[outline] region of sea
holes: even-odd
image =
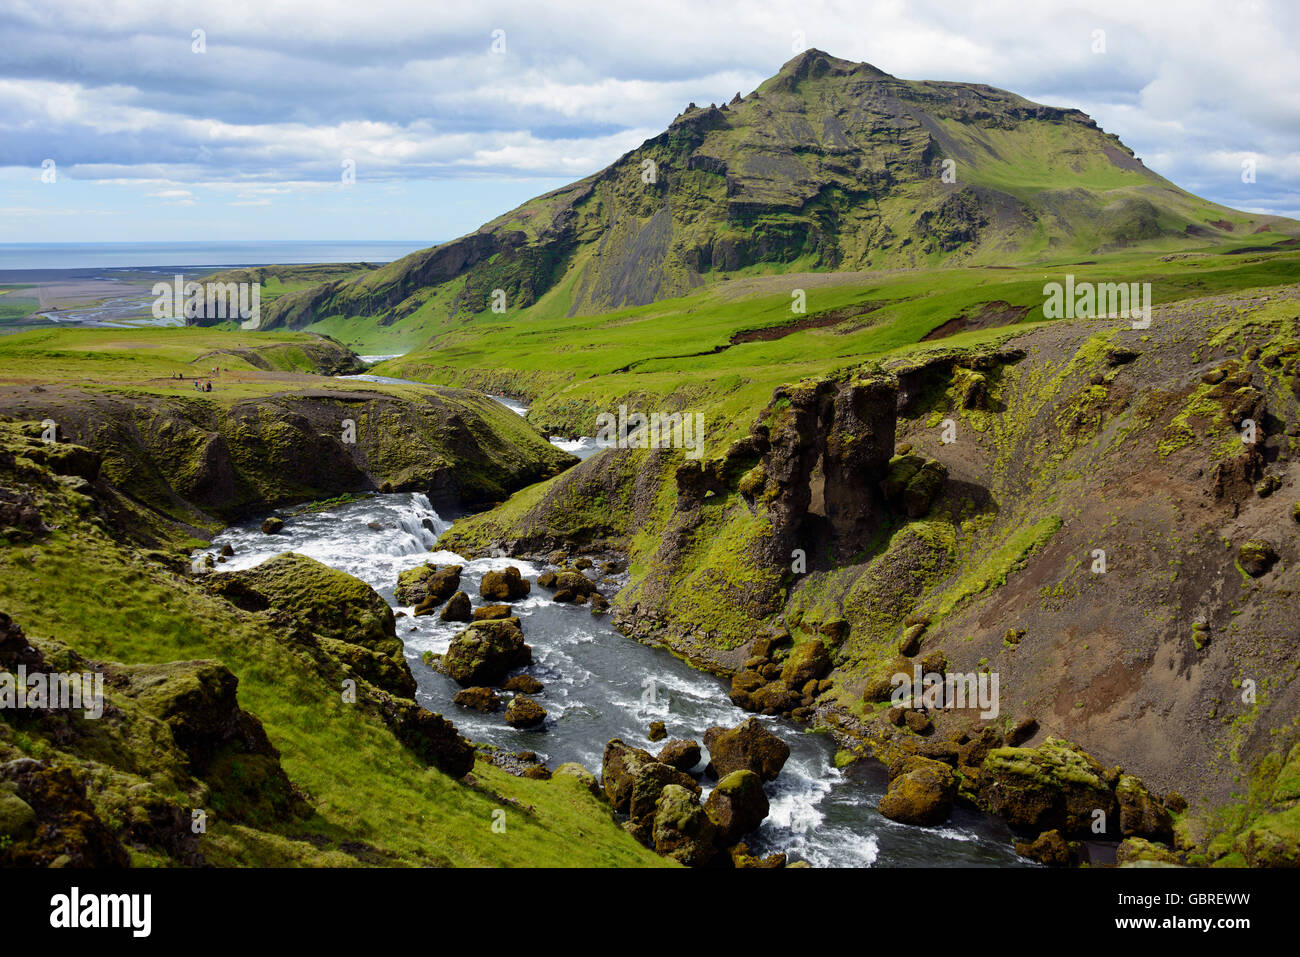
[[[157,243],[118,242],[112,243],[0,243],[0,271],[119,269],[155,269],[159,267],[227,267],[278,264],[367,262],[386,263],[438,243],[437,238],[405,241],[268,241],[246,242],[224,241]]]

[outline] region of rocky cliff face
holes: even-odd
[[[389,324],[420,310],[435,318],[483,312],[498,289],[511,310],[527,307],[553,289],[570,314],[589,314],[674,296],[742,269],[797,265],[804,270],[933,265],[937,262],[1001,262],[1023,250],[1047,246],[1054,254],[1094,252],[1159,239],[1203,244],[1229,238],[1235,228],[1223,209],[1186,194],[1145,168],[1129,149],[1080,112],[1035,104],[1014,94],[981,85],[903,81],[876,69],[813,50],[800,54],[751,94],[705,108],[692,104],[664,131],[593,176],[532,200],[470,234],[367,274],[283,296],[264,310],[264,328],[300,328],[327,317],[358,317]],[[1249,217],[1248,231],[1276,218]]]

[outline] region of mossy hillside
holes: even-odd
[[[151,335],[141,340],[87,336],[71,329],[67,338],[42,336],[48,344],[65,346],[37,370],[47,373],[42,386],[0,386],[0,410],[16,418],[55,421],[63,438],[84,444],[101,453],[105,476],[119,489],[166,517],[201,528],[257,509],[382,487],[427,491],[445,500],[478,503],[501,501],[514,489],[554,474],[574,461],[512,412],[481,394],[460,390],[350,382],[260,369],[216,376],[217,392],[201,393],[161,372],[173,362],[144,349],[181,357],[212,343],[218,333],[171,329],[179,344]],[[123,362],[147,382],[131,388],[112,387],[103,380],[128,381],[136,377],[122,368]],[[129,349],[153,356],[147,369],[133,367]],[[110,358],[118,347],[129,350],[126,359]],[[35,334],[6,338],[0,348]],[[106,362],[110,374],[98,376],[100,362]]]
[[[631,583],[615,604],[653,627],[626,626],[704,662],[722,663],[731,635],[759,632],[782,621],[798,637],[819,633],[822,623],[843,617],[851,629],[835,653],[834,689],[824,700],[862,719],[874,713],[862,691],[897,659],[899,642],[913,621],[921,621],[920,657],[941,650],[952,668],[1001,673],[1004,720],[1026,716],[1165,787],[1176,787],[1214,806],[1226,799],[1225,782],[1256,765],[1267,730],[1289,719],[1294,672],[1285,662],[1289,577],[1246,584],[1217,535],[1223,511],[1237,509],[1250,537],[1292,527],[1289,492],[1263,499],[1253,491],[1259,477],[1230,481],[1243,462],[1222,453],[1241,434],[1220,415],[1193,420],[1185,444],[1170,452],[1160,448],[1187,401],[1196,401],[1204,372],[1235,362],[1261,397],[1261,468],[1287,478],[1297,411],[1290,347],[1297,310],[1295,287],[1273,287],[1158,306],[1150,330],[1131,330],[1126,322],[1041,324],[981,337],[962,349],[950,342],[894,351],[868,367],[929,370],[898,422],[897,441],[948,466],[947,488],[922,519],[890,518],[843,564],[810,550],[808,573],[790,581],[784,610],[758,615],[742,601],[710,601],[712,577],[737,567],[727,597],[745,593],[747,570],[780,577],[785,568],[737,565],[734,548],[750,552],[752,525],[740,519],[742,476],[703,503],[698,527],[677,523],[678,491],[666,473],[650,508],[622,541],[634,554]],[[1254,710],[1235,707],[1230,686],[1245,667],[1269,690]],[[705,581],[703,605],[692,604],[688,587],[672,607],[648,582]],[[964,407],[963,376],[977,368],[988,393],[974,408]],[[1148,715],[1142,737],[1106,738],[1134,709]],[[1172,676],[1195,667],[1194,691],[1150,664],[1173,655]],[[1219,716],[1201,715],[1194,704],[1203,692],[1218,701]],[[1193,618],[1210,622],[1198,645],[1188,635]],[[762,424],[779,429],[782,404],[774,402]],[[543,501],[530,500],[530,522],[545,524]],[[941,422],[955,420],[957,442],[941,441]],[[1108,571],[1095,574],[1095,549],[1107,551]],[[1230,574],[1228,592],[1207,601],[1224,574]],[[1291,537],[1270,534],[1277,548],[1292,548]],[[765,480],[753,479],[747,494],[757,498]],[[1188,783],[1187,767],[1206,767]],[[710,659],[707,634],[717,643]]]
[[[1190,812],[1180,817],[1178,825],[1180,839],[1189,849],[1193,861],[1215,867],[1268,866],[1292,866],[1300,852],[1300,744],[1270,753],[1254,768],[1246,790],[1230,803],[1207,814]]]
[[[60,528],[33,542],[11,542],[0,554],[0,602],[36,643],[56,641],[98,660],[164,664],[178,659],[209,658],[224,662],[239,678],[239,704],[262,720],[291,780],[314,809],[309,818],[242,823],[215,813],[198,848],[210,863],[311,865],[347,863],[513,865],[657,865],[663,861],[635,843],[585,790],[562,781],[526,781],[480,762],[471,784],[456,782],[422,763],[367,711],[344,703],[338,690],[301,661],[268,619],[216,598],[187,577],[170,572],[83,519],[76,495],[41,470],[23,466],[5,484],[34,490],[46,520]],[[30,736],[14,738],[7,746],[56,755],[57,759],[84,767],[92,777],[91,800],[110,818],[120,815],[123,798],[97,757]],[[143,742],[124,748],[138,769],[148,766]],[[506,833],[493,832],[493,811],[505,811]],[[155,849],[144,854],[146,862],[176,863]]]

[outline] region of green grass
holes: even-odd
[[[671,863],[642,847],[618,827],[607,809],[570,778],[536,781],[513,777],[479,760],[472,785],[457,782],[417,761],[380,722],[341,702],[337,692],[303,664],[258,616],[244,613],[154,566],[134,558],[100,533],[83,526],[77,532],[60,531],[38,546],[11,546],[0,551],[0,603],[35,639],[54,638],[93,658],[130,663],[151,663],[204,658],[221,660],[240,677],[239,701],[262,720],[291,780],[310,795],[317,817],[257,831],[217,819],[201,845],[212,863],[251,865],[354,863],[349,854],[317,851],[307,837],[335,844],[359,840],[380,849],[393,863],[421,866],[659,866]],[[493,812],[505,810],[506,833],[492,831]]]
[[[1078,282],[1150,282],[1156,304],[1290,282],[1300,271],[1300,252],[1261,248],[1259,255],[1236,256],[1206,251],[1161,262],[1147,254],[1119,252],[1096,257],[1091,265],[1069,260],[1007,269],[958,268],[880,273],[777,275],[718,282],[693,295],[591,316],[566,317],[547,296],[529,309],[438,322],[431,305],[421,328],[435,333],[426,347],[376,368],[381,373],[432,382],[517,392],[532,400],[534,420],[590,434],[596,414],[629,399],[645,408],[667,405],[707,412],[711,441],[722,443],[737,437],[778,385],[851,367],[882,357],[932,347],[921,339],[949,320],[993,301],[1028,308],[1025,323],[1042,322],[1043,285],[1072,273]],[[854,308],[879,307],[829,327],[802,330],[775,340],[729,344],[735,333],[806,319],[791,313],[791,289],[805,288],[809,317]],[[935,342],[933,347],[966,346],[995,339],[1017,330],[1012,327],[965,332]],[[344,320],[338,320],[332,331],[345,339]],[[1123,320],[1098,321],[1110,326],[1126,325]],[[706,457],[721,451],[716,445],[706,451]]]

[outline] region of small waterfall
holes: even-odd
[[[393,544],[396,554],[404,555],[428,552],[434,547],[440,535],[450,527],[451,523],[442,519],[424,494],[417,493],[412,496],[411,505],[402,508],[398,518],[398,524],[403,533]]]

